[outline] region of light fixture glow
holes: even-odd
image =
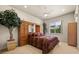
[[[78,20],[78,14],[75,14],[74,16],[75,18],[75,22],[79,21]]]
[[[44,14],[45,17],[49,16],[47,15],[49,14]]]
[[[64,13],[66,9],[62,9],[62,10]]]
[[[26,4],[24,7],[25,8],[27,8]]]
[[[78,20],[78,17],[75,17],[75,22],[79,21]]]

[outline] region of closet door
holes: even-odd
[[[77,23],[69,23],[68,26],[68,44],[72,46],[77,46]]]
[[[19,41],[18,39],[19,43],[19,46],[22,46],[27,44],[28,42],[28,24],[26,22],[22,22],[19,29]]]

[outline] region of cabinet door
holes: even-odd
[[[26,22],[22,22],[21,26],[20,24],[19,33],[19,41],[18,39],[19,43],[19,46],[22,46],[27,44],[28,36],[28,24]]]
[[[72,46],[77,46],[77,23],[69,23],[68,26],[68,44]]]
[[[40,32],[40,26],[38,25],[36,25],[36,32]]]

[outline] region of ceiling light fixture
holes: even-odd
[[[26,4],[24,7],[25,8],[27,8]]]
[[[44,14],[45,17],[49,16],[47,15],[49,14]]]
[[[66,9],[62,9],[62,10],[64,13]]]

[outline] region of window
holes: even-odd
[[[55,21],[51,23],[50,24],[50,33],[61,33],[61,21]]]

